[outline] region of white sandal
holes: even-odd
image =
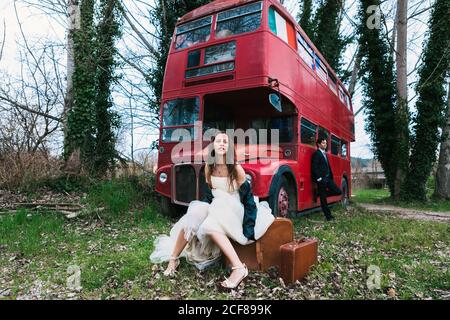
[[[177,257],[171,256],[169,260],[170,261],[175,261],[175,266],[172,268],[167,267],[167,268],[163,273],[164,276],[169,277],[175,275],[175,273],[178,271],[176,270],[180,263],[179,257]]]
[[[240,284],[248,275],[248,269],[245,264],[241,264],[243,265],[238,267],[233,267],[230,269],[234,270],[241,269],[245,269],[245,272],[243,276],[235,283],[231,281],[227,278],[221,283],[221,286],[226,289],[236,289]]]

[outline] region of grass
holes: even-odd
[[[173,280],[162,277],[161,273],[165,265],[151,265],[148,259],[156,235],[169,232],[173,221],[161,216],[155,199],[139,191],[138,184],[115,181],[95,186],[89,193],[86,201],[92,206],[103,206],[106,210],[92,214],[88,213],[73,220],[68,220],[61,215],[44,212],[33,213],[23,210],[14,215],[0,215],[0,300],[4,289],[11,292],[2,298],[79,299],[260,299],[392,299],[386,293],[389,288],[395,289],[397,299],[443,299],[450,290],[449,255],[448,244],[450,240],[449,224],[401,219],[387,214],[376,214],[353,208],[348,212],[339,209],[333,210],[338,220],[327,224],[320,213],[296,219],[294,225],[296,236],[303,235],[319,239],[319,261],[304,281],[284,287],[280,283],[275,272],[263,273],[251,272],[243,289],[232,294],[219,291],[215,284],[227,273],[220,265],[201,273],[183,260],[177,275]],[[66,284],[69,275],[68,268],[71,264],[81,267],[81,291],[69,289]],[[379,288],[368,290],[367,283],[370,275],[367,271],[370,266],[379,268],[381,279]]]
[[[367,203],[393,205],[401,207],[415,209],[433,211],[447,212],[450,213],[450,201],[446,201],[430,200],[424,203],[420,202],[409,202],[394,200],[390,198],[389,190],[385,189],[355,189],[352,191],[353,195],[352,200],[356,202]]]

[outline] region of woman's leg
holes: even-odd
[[[175,245],[174,249],[172,253],[172,257],[178,257],[181,253],[187,244],[188,242],[185,238],[185,234],[183,229],[181,229],[176,242]],[[171,271],[176,269],[178,265],[178,263],[177,259],[171,259],[166,269],[165,273],[170,273]]]
[[[208,234],[221,250],[227,258],[231,261],[232,267],[240,267],[243,265],[231,243],[228,237],[224,234],[217,232],[210,232]],[[242,268],[233,270],[229,278],[231,282],[235,283],[241,279],[244,275],[246,271]]]
[[[197,230],[200,225],[206,218],[208,214],[208,210],[209,204],[201,201],[193,200],[189,205],[186,215],[181,218],[183,226],[179,232],[171,257],[178,257],[186,246],[188,242],[185,238],[184,228],[187,228],[188,233],[192,233],[193,230]],[[171,270],[175,270],[177,268],[179,261],[176,259],[171,259],[165,272],[167,273]]]

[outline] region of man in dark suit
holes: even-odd
[[[333,180],[333,174],[328,159],[326,152],[327,144],[327,136],[319,136],[316,143],[319,149],[313,153],[311,166],[313,179],[317,184],[318,192],[320,199],[321,207],[327,221],[334,220],[334,216],[332,215],[327,203],[327,196],[341,195],[342,191],[337,187]]]

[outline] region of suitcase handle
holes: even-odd
[[[298,239],[295,239],[294,241],[299,244],[306,241],[307,239],[306,237],[302,236]]]

